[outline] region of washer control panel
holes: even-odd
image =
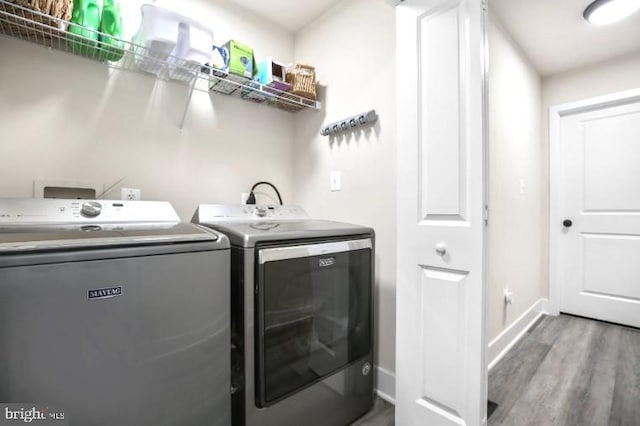
[[[283,205],[234,205],[208,204],[199,206],[196,212],[196,218],[198,223],[218,221],[232,221],[279,220],[303,220],[310,219],[306,212],[300,206]]]
[[[179,217],[171,205],[166,202],[140,201],[74,200],[55,199],[0,199],[0,224],[55,224],[78,223],[90,223],[94,222],[109,223],[164,222],[180,222]]]

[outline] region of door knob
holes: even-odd
[[[435,247],[435,249],[436,253],[440,256],[444,256],[446,254],[447,250],[446,245],[443,243],[438,243]]]
[[[571,227],[573,223],[572,222],[570,219],[565,219],[563,222],[563,226],[567,228]]]

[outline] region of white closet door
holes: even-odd
[[[398,167],[398,240],[396,405],[396,424],[400,426],[480,425],[486,416],[486,374],[484,334],[484,254],[485,250],[484,195],[484,97],[485,13],[482,0],[406,0],[397,7]]]

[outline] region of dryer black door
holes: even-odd
[[[371,349],[371,334],[372,247],[371,240],[366,239],[300,246],[261,249],[258,253],[258,293],[256,310],[257,322],[257,402],[260,407],[265,407],[328,376],[369,353]]]

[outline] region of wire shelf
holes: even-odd
[[[298,111],[304,109],[320,109],[320,102],[308,99],[259,84],[258,82],[227,74],[209,66],[189,61],[125,40],[118,38],[33,10],[17,5],[7,0],[0,0],[0,33],[9,36],[57,50],[80,56],[103,63],[112,68],[148,74],[160,79],[174,81],[190,87],[189,101],[194,90],[212,93],[219,93],[273,106],[289,111]]]

